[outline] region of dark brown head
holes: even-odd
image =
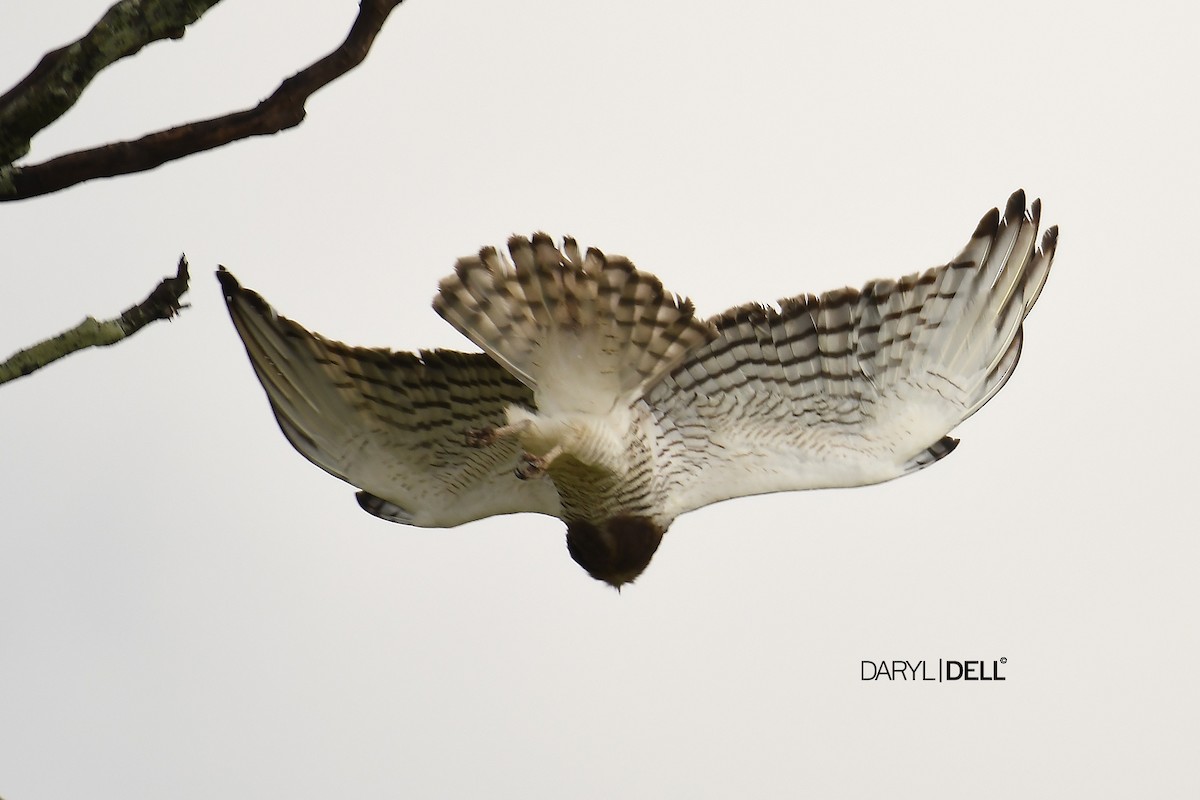
[[[660,544],[665,531],[647,518],[635,516],[616,516],[607,520],[600,526],[584,521],[568,522],[567,545],[571,557],[595,579],[604,581],[619,589],[622,585],[635,579],[644,571]]]

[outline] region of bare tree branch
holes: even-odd
[[[186,257],[181,256],[175,277],[165,277],[144,301],[125,310],[119,317],[104,321],[98,321],[90,316],[73,329],[16,353],[0,365],[0,384],[22,377],[75,351],[94,346],[108,346],[132,335],[151,322],[161,319],[170,319],[187,305],[180,302],[188,287],[189,275]]]
[[[121,142],[65,155],[40,164],[21,167],[0,167],[0,201],[24,199],[57,191],[92,179],[132,173],[152,169],[167,162],[253,136],[273,134],[299,124],[305,117],[305,103],[309,96],[352,69],[363,61],[388,16],[404,0],[360,0],[359,12],[345,41],[328,55],[281,83],[273,94],[254,108],[153,133],[134,141]]]
[[[55,121],[73,105],[93,78],[102,70],[116,61],[134,54],[153,41],[182,38],[186,27],[221,0],[122,0],[111,7],[91,30],[78,41],[46,54],[32,72],[0,98],[0,164],[8,165],[29,152],[32,137]]]

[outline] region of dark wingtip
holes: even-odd
[[[1011,222],[1019,219],[1024,216],[1026,205],[1026,196],[1023,189],[1019,189],[1010,196],[1007,202],[1004,214],[1005,221]]]
[[[248,306],[261,313],[274,313],[264,299],[255,292],[242,286],[233,274],[223,266],[219,266],[215,274],[221,286],[222,294],[230,314],[236,314],[239,306]]]
[[[274,310],[266,300],[256,292],[241,285],[234,275],[223,266],[219,266],[215,274],[221,286],[223,296],[229,313],[233,316],[243,315],[247,313],[246,309],[250,309],[255,313],[268,315],[274,317],[278,316]],[[280,320],[287,321],[285,317],[279,317]]]
[[[1053,252],[1056,247],[1059,231],[1058,225],[1053,225],[1044,232],[1041,244],[1041,250],[1045,253]]]
[[[218,267],[215,274],[221,286],[224,296],[228,299],[241,290],[238,280],[222,265]]]
[[[998,229],[1000,217],[998,208],[993,208],[983,216],[973,234],[973,238],[991,238],[995,236]]]

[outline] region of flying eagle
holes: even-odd
[[[485,352],[434,350],[415,353],[356,347],[327,339],[280,315],[222,268],[217,272],[231,317],[283,433],[297,450],[316,465],[357,487],[360,507],[385,520],[422,527],[450,527],[498,514],[536,512],[565,520],[569,554],[593,577],[618,587],[642,574],[671,523],[681,514],[725,499],[770,492],[875,484],[917,471],[948,455],[958,442],[947,434],[989,400],[1009,378],[1021,353],[1023,321],[1040,294],[1052,263],[1058,230],[1051,226],[1036,247],[1041,205],[1017,191],[1004,210],[985,213],[965,247],[950,263],[898,279],[783,299],[775,306],[744,304],[708,319],[697,318],[692,302],[666,292],[658,279],[621,258],[540,233],[510,238],[507,258],[493,247],[459,260],[432,302],[437,313]]]

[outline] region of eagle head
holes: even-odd
[[[619,590],[622,585],[632,581],[645,570],[659,545],[666,530],[645,517],[626,515],[619,515],[607,519],[599,525],[586,521],[567,522],[567,546],[571,557],[594,578],[608,583]]]

